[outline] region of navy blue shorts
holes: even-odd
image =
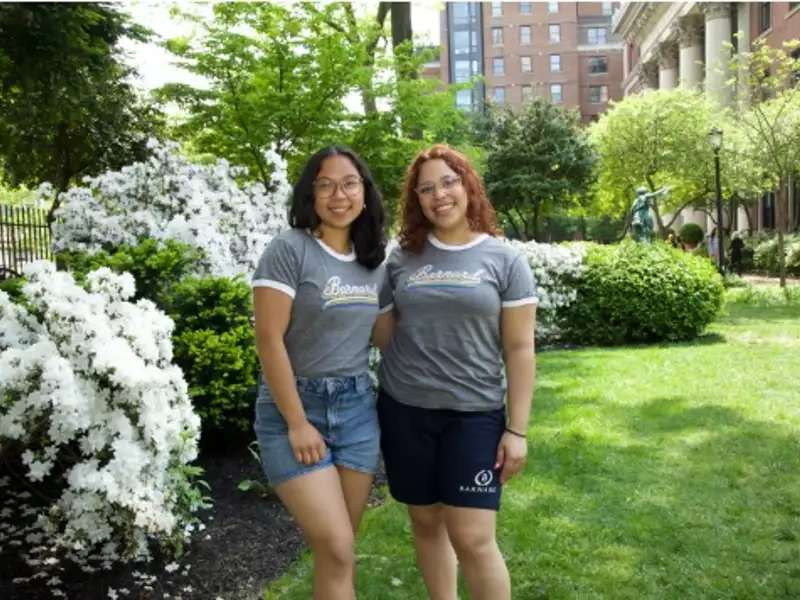
[[[390,492],[393,498],[405,504],[425,506],[440,503],[450,506],[498,510],[501,496],[500,471],[494,470],[497,448],[505,426],[505,409],[472,412],[438,409],[427,409],[401,404],[381,389],[378,398],[378,415],[381,431],[381,444]]]

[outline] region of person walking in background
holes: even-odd
[[[741,275],[742,271],[743,252],[745,244],[744,243],[739,232],[735,232],[732,237],[731,246],[731,253],[730,257],[732,270],[738,275]]]
[[[396,324],[380,365],[378,410],[382,434],[381,441],[390,492],[395,499],[408,505],[419,568],[432,600],[457,599],[457,562],[461,567],[472,600],[504,600],[510,598],[510,576],[496,541],[496,517],[503,485],[524,467],[527,453],[527,432],[534,382],[534,338],[536,291],[532,273],[523,255],[495,238],[495,215],[478,174],[463,155],[447,146],[437,145],[418,154],[407,172],[403,193],[400,244],[387,259],[383,305],[391,301]]]
[[[368,372],[368,347],[379,310],[379,288],[384,279],[383,263],[385,252],[383,201],[366,165],[352,150],[329,146],[310,158],[293,190],[290,213],[291,229],[275,237],[263,254],[253,278],[256,341],[264,379],[258,393],[254,426],[267,479],[304,532],[314,558],[314,598],[321,600],[352,600],[354,596],[354,540],[379,462],[379,433],[372,380]]]
[[[717,233],[717,229],[718,228],[714,227],[711,232],[707,239],[707,248],[708,254],[715,264],[717,264],[719,260],[719,242]]]

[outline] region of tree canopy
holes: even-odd
[[[555,207],[566,207],[576,203],[591,181],[594,154],[576,113],[562,109],[541,98],[535,98],[515,112],[509,108],[490,109],[485,129],[486,166],[485,179],[487,190],[496,208],[516,234],[521,239],[532,239],[537,236],[539,218]]]
[[[146,155],[146,139],[156,131],[160,123],[160,115],[140,99],[127,80],[132,70],[121,61],[118,44],[123,36],[144,41],[149,33],[130,21],[118,8],[108,4],[0,3],[0,156],[5,177],[11,185],[36,185],[48,180],[60,191],[81,177],[127,164]]]

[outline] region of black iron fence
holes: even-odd
[[[46,221],[48,211],[30,206],[20,206],[0,204],[0,280],[19,275],[24,264],[39,259],[53,259],[50,231]]]

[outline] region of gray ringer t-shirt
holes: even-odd
[[[293,298],[290,320],[284,339],[294,374],[303,377],[322,377],[355,375],[366,371],[368,367],[368,353],[371,331],[378,314],[380,289],[385,282],[384,266],[371,270],[356,262],[354,253],[343,255],[330,248],[305,230],[291,229],[276,236],[263,253],[252,280],[253,287],[268,287],[282,291]]]
[[[531,271],[524,257],[508,245],[486,234],[463,246],[447,246],[430,235],[422,253],[416,254],[396,248],[387,260],[386,271],[389,289],[382,291],[381,304],[388,305],[392,298],[397,316],[396,330],[382,360],[379,375],[381,386],[398,402],[423,408],[480,411],[500,408],[504,404],[506,388],[500,331],[501,308],[537,303],[536,288]]]

